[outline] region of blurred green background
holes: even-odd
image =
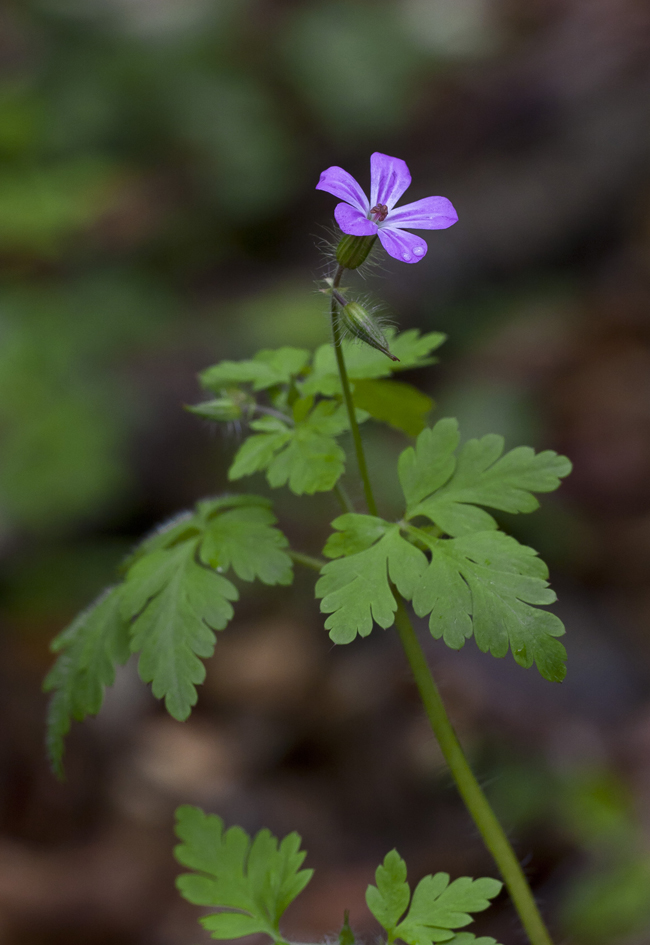
[[[523,442],[565,451],[576,463],[572,479],[532,518],[502,517],[504,527],[538,547],[549,564],[568,631],[569,675],[562,687],[468,647],[457,654],[422,636],[460,734],[514,841],[557,939],[585,945],[650,944],[650,10],[637,0],[326,0],[7,0],[0,10],[0,621],[0,943],[11,945],[177,945],[208,940],[173,889],[172,811],[181,802],[198,803],[249,830],[300,831],[318,876],[289,915],[287,933],[302,940],[336,931],[346,907],[361,937],[377,934],[362,897],[379,860],[395,845],[408,861],[412,880],[439,868],[457,875],[494,872],[442,766],[391,632],[376,630],[369,640],[332,650],[312,596],[312,578],[300,574],[293,593],[248,589],[210,664],[198,707],[184,726],[169,720],[128,665],[98,719],[75,727],[69,741],[67,784],[57,785],[43,761],[43,680],[51,638],[111,579],[116,563],[144,531],[197,499],[223,490],[238,434],[217,432],[181,408],[199,399],[195,372],[223,358],[249,357],[259,346],[316,345],[327,338],[327,320],[312,281],[326,272],[321,246],[331,238],[333,198],[313,190],[322,169],[339,163],[368,185],[370,152],[377,150],[406,159],[414,181],[407,200],[443,193],[459,210],[455,228],[429,234],[427,260],[407,267],[385,257],[365,288],[387,301],[398,325],[450,333],[438,366],[413,377],[446,414],[458,414],[465,436],[499,431],[511,447]],[[281,523],[297,548],[318,554],[337,506],[326,495],[300,500],[279,492],[274,498]],[[390,461],[404,445],[396,434],[366,430],[372,472],[384,509],[394,506],[397,482]],[[507,945],[524,941],[504,897],[476,927]]]

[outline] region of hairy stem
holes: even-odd
[[[340,329],[338,305],[333,294],[331,300],[331,314],[333,341],[342,388],[350,424],[359,472],[362,480],[367,508],[371,515],[377,515],[377,508],[369,477],[362,441],[357,421],[341,343],[341,333]],[[333,281],[333,288],[336,289],[339,285],[345,268],[339,265],[336,271]]]
[[[472,771],[452,726],[438,690],[402,599],[398,597],[398,607],[396,615],[396,627],[430,723],[460,793],[486,845],[490,851],[501,873],[522,923],[533,945],[552,945],[552,941],[544,924],[525,876],[511,845],[476,778]]]
[[[463,800],[487,847],[493,856],[532,945],[553,945],[535,902],[532,892],[514,851],[506,835],[471,769],[449,719],[440,695],[402,599],[395,590],[397,600],[396,627],[431,726]],[[367,506],[370,513],[377,516],[377,508],[368,474],[363,446],[355,414],[341,343],[336,298],[332,296],[331,309],[334,344],[343,392],[354,442],[358,466],[363,484]],[[344,269],[339,265],[334,278],[333,287],[338,287]]]

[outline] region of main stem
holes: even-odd
[[[532,945],[554,945],[536,905],[532,892],[514,851],[506,835],[471,769],[452,726],[403,601],[395,591],[398,604],[395,621],[400,639],[420,694],[428,719],[460,793],[472,818],[500,871],[518,914]],[[341,342],[337,303],[332,297],[331,310],[334,345],[340,377],[368,509],[371,514],[377,515],[377,507],[369,477],[363,446],[356,418]],[[332,286],[338,287],[344,269],[339,265]]]

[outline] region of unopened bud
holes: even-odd
[[[204,418],[221,422],[237,421],[243,418],[245,409],[255,402],[245,392],[236,389],[229,391],[223,391],[221,397],[195,405],[187,406],[187,410]]]
[[[336,258],[338,263],[345,268],[350,269],[355,269],[361,265],[367,258],[377,238],[376,235],[363,236],[345,235],[338,244],[336,252]]]
[[[342,308],[341,321],[348,333],[361,341],[378,350],[394,361],[400,360],[390,352],[387,340],[383,332],[373,317],[359,304],[351,301]]]

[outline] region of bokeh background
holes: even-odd
[[[558,942],[650,944],[650,4],[637,0],[4,0],[0,19],[0,942],[15,945],[186,945],[209,941],[173,888],[172,819],[177,803],[197,803],[250,830],[300,831],[318,875],[288,915],[286,932],[304,942],[338,930],[344,907],[366,942],[377,935],[363,894],[378,862],[393,845],[407,858],[412,879],[441,868],[455,875],[495,873],[442,765],[392,632],[332,649],[312,595],[312,576],[299,573],[293,593],[244,588],[235,622],[222,634],[193,718],[183,725],[168,719],[129,665],[120,673],[99,718],[73,727],[67,754],[68,783],[57,784],[44,762],[42,679],[51,661],[48,642],[112,577],[115,565],[144,531],[197,499],[226,489],[225,469],[238,443],[181,409],[199,398],[195,372],[221,359],[250,356],[258,347],[317,345],[327,338],[327,321],[312,282],[325,272],[319,246],[329,238],[334,199],[313,190],[321,169],[340,163],[367,185],[369,153],[378,150],[407,159],[414,180],[409,199],[442,193],[454,202],[461,220],[452,230],[429,234],[429,255],[416,267],[385,259],[366,287],[387,301],[398,324],[449,332],[439,365],[412,378],[437,400],[438,415],[458,414],[465,436],[499,431],[510,446],[526,443],[565,451],[576,463],[573,477],[534,516],[502,517],[503,526],[540,549],[550,566],[568,636],[569,675],[561,687],[468,645],[458,654],[422,635],[459,733],[522,858]],[[336,508],[327,495],[298,500],[278,492],[276,510],[295,547],[318,554]],[[384,509],[396,506],[392,460],[404,444],[395,434],[367,430],[372,472]],[[508,945],[525,941],[504,896],[476,928]]]

